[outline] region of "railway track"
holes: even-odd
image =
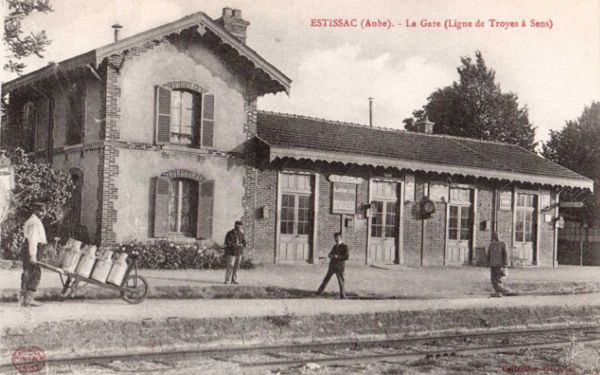
[[[322,365],[392,360],[397,361],[433,357],[440,357],[504,351],[516,351],[524,349],[554,347],[570,345],[575,337],[576,343],[600,344],[600,326],[580,326],[576,327],[548,328],[455,334],[432,336],[408,337],[378,340],[348,340],[329,342],[286,345],[254,346],[167,351],[127,354],[74,357],[66,357],[46,358],[45,365],[49,367],[68,365],[94,365],[115,369],[111,364],[117,361],[121,363],[144,361],[160,362],[174,368],[178,361],[201,358],[205,358],[236,363],[242,368],[262,370],[293,367],[311,362]],[[7,370],[13,364],[1,364],[0,371]],[[368,351],[377,348],[383,348],[381,354]],[[248,360],[253,354],[260,360]]]

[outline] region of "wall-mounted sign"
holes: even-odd
[[[430,184],[429,197],[432,201],[437,202],[448,202],[448,183],[441,181],[431,181]]]
[[[356,190],[357,184],[352,183],[333,182],[332,207],[332,213],[337,214],[356,214]]]
[[[499,195],[499,209],[502,210],[512,210],[512,192],[508,191],[501,191]]]
[[[584,204],[583,202],[572,201],[574,202],[560,202],[560,204],[559,204],[561,208],[581,208],[585,205]]]
[[[546,191],[543,191],[540,200],[541,198],[541,202],[540,205],[542,208],[549,207],[551,204],[551,199],[550,192]]]
[[[330,182],[337,183],[362,184],[361,183],[365,180],[361,179],[363,178],[350,176],[334,175],[330,175],[328,178]]]

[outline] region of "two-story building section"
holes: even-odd
[[[289,90],[291,80],[245,45],[247,22],[242,19],[241,11],[225,8],[221,18],[214,20],[201,12],[46,67],[4,84],[3,92],[9,94],[8,124],[3,130],[2,138],[5,146],[20,146],[40,157],[48,158],[57,169],[69,170],[78,188],[74,194],[71,226],[92,242],[103,244],[126,240],[168,237],[174,240],[222,239],[235,219],[251,221],[254,178],[250,165],[248,148],[256,132],[256,101],[258,96]]]

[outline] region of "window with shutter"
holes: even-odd
[[[83,143],[83,134],[85,111],[85,92],[83,84],[73,84],[69,93],[67,104],[67,124],[66,145],[73,145]]]
[[[183,89],[161,86],[156,86],[155,119],[156,144],[167,144],[167,143],[206,147],[213,147],[214,139],[214,106],[215,100],[214,95],[198,93],[187,88]]]
[[[208,239],[212,238],[213,215],[214,199],[214,181],[212,180],[200,182],[200,185],[198,203],[197,232],[197,239]]]
[[[156,136],[155,134],[156,144],[164,144],[169,143],[170,139],[171,96],[171,89],[157,85],[156,90]]]
[[[168,218],[169,206],[169,190],[170,180],[162,177],[156,177],[155,182],[155,196],[154,219],[154,237],[164,237],[167,235],[169,222]]]
[[[207,94],[203,95],[202,114],[201,139],[201,145],[204,147],[213,147],[214,130],[215,100],[214,95]]]

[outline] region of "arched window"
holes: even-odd
[[[177,81],[156,87],[156,117],[155,139],[157,144],[173,143],[212,148],[213,144],[215,120],[215,96],[207,93],[200,87],[190,83]]]
[[[66,105],[66,118],[67,122],[66,143],[68,145],[75,145],[83,142],[85,110],[85,86],[81,83],[78,84],[74,83],[70,88]]]
[[[174,170],[165,173],[155,178],[154,231],[154,237],[179,236],[194,237],[198,239],[207,239],[212,238],[212,231],[214,196],[214,180],[208,180],[198,173],[186,170]]]
[[[83,190],[84,176],[83,171],[78,168],[73,168],[69,170],[74,187],[69,203],[69,209],[67,213],[67,221],[69,224],[71,236],[81,241],[87,241],[87,231],[82,225],[81,217],[83,196]]]
[[[171,179],[169,185],[169,193],[168,216],[169,232],[179,234],[190,236],[195,236],[197,228],[198,186],[198,182],[187,179]]]
[[[200,95],[191,91],[181,90],[172,90],[171,95],[170,137],[170,142],[175,143],[191,145],[199,145],[199,136],[201,105]]]

